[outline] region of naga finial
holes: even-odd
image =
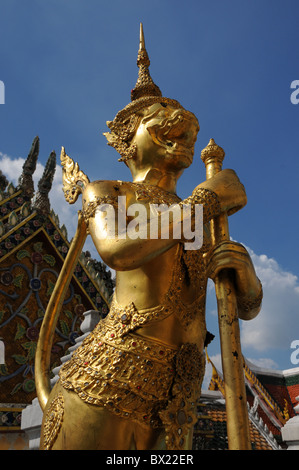
[[[89,178],[79,169],[79,165],[72,159],[66,154],[64,146],[62,148],[60,157],[63,170],[62,169],[63,189],[65,198],[68,203],[72,204],[76,202],[79,196],[83,191],[85,187],[89,182]]]

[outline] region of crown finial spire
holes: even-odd
[[[137,64],[139,71],[138,78],[135,87],[131,92],[131,100],[134,101],[142,97],[149,96],[163,96],[159,88],[153,81],[150,75],[149,71],[150,61],[145,46],[144,34],[143,29],[143,25],[144,24],[140,23],[140,37],[138,54],[137,59]]]
[[[145,50],[145,44],[143,28],[143,24],[141,22],[140,24],[140,37],[139,50]]]

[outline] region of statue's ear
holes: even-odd
[[[122,161],[128,166],[127,162],[130,160],[134,160],[136,158],[137,154],[137,145],[135,144],[131,144],[131,145],[124,149],[125,150],[121,152],[119,151],[121,158],[118,159],[118,161],[122,162]]]
[[[106,137],[109,146],[113,147],[120,155],[122,157],[117,160],[119,161],[126,161],[128,157],[128,149],[129,147],[127,143],[122,140],[119,136],[114,133],[107,132],[102,134]]]
[[[108,142],[109,145],[112,145],[116,143],[117,139],[115,134],[111,134],[110,132],[106,132],[102,134],[106,137],[106,138]]]

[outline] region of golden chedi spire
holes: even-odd
[[[145,42],[144,37],[143,26],[141,22],[140,27],[140,38],[138,54],[137,59],[137,64],[139,71],[138,78],[135,87],[131,91],[131,100],[133,101],[139,98],[147,96],[157,96],[161,97],[162,94],[159,88],[153,81],[150,75],[149,69],[150,63],[149,57],[145,47]]]

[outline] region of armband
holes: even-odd
[[[185,205],[189,204],[194,205],[199,204],[203,205],[203,224],[208,222],[215,217],[221,214],[221,208],[219,200],[217,194],[209,189],[200,188],[194,190],[191,196],[180,202],[180,205]]]

